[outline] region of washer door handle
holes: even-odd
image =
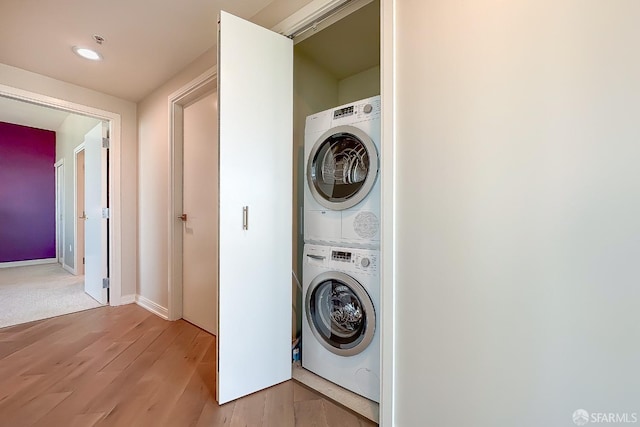
[[[314,259],[321,260],[323,260],[327,258],[324,256],[319,255],[307,254],[307,257]]]

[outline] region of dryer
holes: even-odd
[[[378,311],[380,299],[379,251],[355,248],[334,247],[306,244],[304,250],[303,273],[303,297],[304,303],[302,333],[302,366],[327,380],[376,402],[380,400],[380,339]]]
[[[307,243],[324,244],[378,249],[380,237],[380,189],[379,166],[381,110],[380,95],[321,112],[307,117],[305,128],[306,183],[304,187],[304,238]]]

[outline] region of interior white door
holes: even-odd
[[[215,335],[217,334],[218,308],[217,270],[218,256],[217,238],[218,226],[218,147],[217,140],[218,136],[217,121],[211,119],[217,115],[217,92],[212,92],[183,107],[183,211],[186,215],[183,226],[183,318],[190,322]]]
[[[107,304],[107,289],[103,287],[102,279],[108,277],[107,266],[107,219],[103,219],[103,208],[107,208],[107,156],[106,149],[102,148],[103,124],[100,123],[86,134],[84,139],[85,175],[84,201],[86,218],[85,223],[85,292],[102,304]]]
[[[220,17],[218,47],[219,141],[219,314],[217,400],[221,404],[287,380],[291,378],[291,244],[292,222],[292,141],[293,47],[290,39],[223,12]]]

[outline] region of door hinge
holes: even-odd
[[[83,257],[82,262],[83,265],[85,265],[85,257]]]
[[[103,137],[102,140],[102,147],[108,149],[110,148],[110,138],[106,137]]]
[[[103,278],[102,281],[102,287],[103,289],[107,289],[109,288],[110,280],[109,278]]]
[[[109,219],[110,217],[110,213],[109,208],[102,208],[102,218],[105,219]]]

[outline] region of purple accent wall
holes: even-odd
[[[55,152],[56,136],[55,132],[0,122],[0,262],[6,262],[50,258],[56,258],[55,240]]]

